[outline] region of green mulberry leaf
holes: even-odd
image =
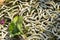
[[[8,30],[9,32],[13,32],[12,31],[14,28],[15,24],[12,22],[11,22]]]
[[[23,23],[23,18],[24,17],[20,16],[19,17],[18,23],[22,23],[21,24]]]
[[[17,28],[18,28],[21,34],[23,34],[23,30],[22,32],[23,27],[22,29],[22,24],[17,24]]]
[[[18,16],[15,16],[13,20],[13,21],[15,24],[18,20]]]

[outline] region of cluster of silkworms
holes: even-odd
[[[60,40],[60,2],[56,2],[48,0],[44,1],[46,0],[28,0],[30,1],[26,0],[24,3],[24,0],[14,0],[16,1],[11,1],[7,3],[5,3],[5,4],[1,6],[0,11],[0,18],[3,17],[8,20],[8,19],[12,20],[14,17],[14,16],[18,15],[23,16],[24,19],[23,24],[24,29],[25,28],[29,27],[28,32],[27,30],[26,35],[28,35],[26,39],[27,40]],[[1,25],[0,30],[0,37],[1,35],[0,39],[3,39],[4,39],[8,32],[9,31],[5,31],[7,30],[9,26],[8,26],[10,22],[8,21],[6,25],[4,26]],[[6,40],[8,40],[7,38]],[[29,2],[26,2],[27,1]],[[8,25],[7,26],[7,24],[8,24]],[[4,37],[4,35],[5,35],[5,36]],[[1,37],[2,37],[3,38],[1,38]]]

